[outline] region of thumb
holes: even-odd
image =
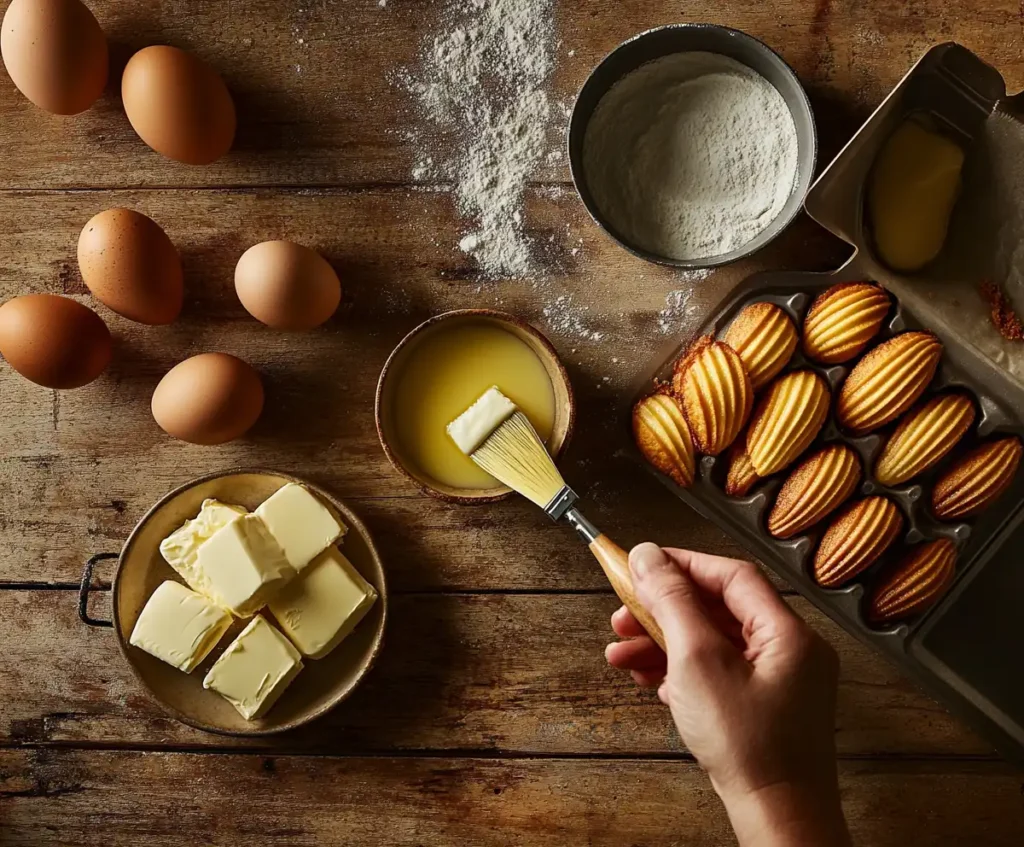
[[[629,555],[629,563],[637,599],[654,618],[663,631],[669,656],[683,657],[692,654],[696,648],[706,649],[709,645],[725,641],[709,618],[692,581],[658,545],[647,542],[633,548]]]

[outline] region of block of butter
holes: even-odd
[[[345,556],[332,545],[318,557],[295,579],[289,583],[269,601],[268,606],[282,629],[304,656],[315,659],[325,657],[356,627],[377,599],[377,592],[358,572]]]
[[[908,272],[920,270],[938,256],[944,244],[953,210],[960,191],[965,152],[961,146],[936,129],[926,126],[914,119],[909,119],[899,126],[881,149],[872,170],[868,198],[874,244],[880,258],[893,270]]]
[[[268,598],[297,573],[288,563],[281,549],[259,517],[253,513],[240,517],[223,527],[198,548],[197,567],[210,598],[239,617],[248,617],[264,606]]]
[[[137,620],[130,638],[130,643],[163,661],[187,673],[191,671],[203,661],[230,626],[232,619],[229,613],[206,598],[177,582],[169,580],[162,583],[150,597]]]
[[[347,531],[347,527],[314,495],[302,485],[290,483],[283,486],[256,509],[255,514],[261,518],[282,549],[290,565],[300,571],[327,547]]]
[[[221,528],[241,516],[247,514],[247,510],[240,506],[222,503],[214,499],[205,499],[202,504],[201,509],[196,518],[187,521],[178,529],[160,543],[160,551],[163,557],[194,591],[207,594],[208,588],[197,566],[197,556],[199,547]]]
[[[252,720],[264,715],[274,704],[303,667],[301,656],[288,639],[258,614],[226,649],[213,665],[203,681],[204,688],[216,691],[233,705],[245,719]]]

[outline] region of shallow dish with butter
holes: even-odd
[[[319,487],[286,474],[254,470],[236,470],[198,478],[169,493],[149,510],[132,532],[121,551],[113,588],[113,626],[122,652],[139,681],[162,706],[179,719],[202,730],[235,735],[262,735],[293,729],[326,713],[349,695],[369,670],[381,648],[386,615],[387,591],[382,564],[366,528],[346,505]],[[168,564],[160,549],[161,542],[199,514],[205,501],[214,500],[253,512],[271,496],[290,484],[302,486],[333,513],[347,529],[339,543],[342,556],[377,596],[356,626],[334,645],[305,644],[276,617],[288,603],[288,591],[312,575],[312,565],[274,594],[276,600],[256,616],[236,617],[213,649],[187,673],[133,644],[138,619],[154,593],[168,580],[179,584],[186,595],[185,578]],[[302,666],[290,682],[284,681],[280,698],[248,720],[241,712],[252,704],[236,705],[203,683],[223,678],[224,654],[247,652],[234,646],[235,642],[266,641],[283,643],[282,656],[293,656]],[[286,540],[283,548],[290,558],[295,553]],[[288,645],[290,637],[305,655]]]
[[[556,460],[572,435],[575,416],[575,401],[569,377],[553,345],[539,330],[510,314],[484,309],[450,311],[431,318],[412,330],[398,345],[385,364],[379,380],[375,405],[375,419],[382,446],[391,464],[426,493],[447,502],[476,504],[496,502],[512,492],[473,463],[448,436],[445,428],[489,388],[497,387],[526,414]]]

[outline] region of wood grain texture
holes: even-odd
[[[639,691],[628,677],[607,667],[602,651],[612,637],[608,617],[618,604],[612,595],[409,595],[392,597],[384,651],[374,671],[352,698],[310,729],[262,740],[233,739],[197,732],[167,717],[135,681],[119,653],[110,630],[88,630],[77,618],[72,591],[0,591],[0,642],[7,645],[8,658],[0,667],[0,690],[20,692],[14,699],[0,698],[0,744],[99,744],[211,748],[234,747],[320,752],[469,751],[539,754],[677,755],[684,752],[667,711],[652,692]],[[988,747],[902,678],[893,666],[849,637],[798,597],[792,605],[832,642],[843,658],[836,740],[843,755],[903,754],[908,755],[966,754],[991,755]],[[108,596],[99,593],[92,614],[108,618]]]
[[[8,491],[0,528],[0,582],[68,582],[77,579],[83,560],[96,551],[118,550],[137,520],[165,492],[199,474],[240,465],[273,468],[311,477],[366,514],[372,531],[389,546],[385,553],[397,587],[516,588],[600,587],[604,579],[568,530],[553,526],[536,508],[515,499],[497,508],[447,506],[424,497],[388,464],[377,438],[372,412],[377,379],[386,357],[401,338],[426,317],[448,309],[485,306],[517,313],[548,333],[566,361],[580,405],[580,425],[563,467],[568,480],[587,498],[592,519],[627,546],[646,539],[742,554],[738,547],[667,494],[627,454],[629,392],[689,330],[684,319],[661,332],[658,315],[676,282],[669,271],[652,268],[617,249],[587,225],[577,199],[567,191],[534,193],[535,237],[561,251],[543,281],[479,283],[456,249],[459,225],[446,196],[399,189],[372,191],[44,192],[0,193],[0,232],[5,233],[5,250],[0,253],[0,299],[29,292],[67,293],[97,308],[116,335],[115,363],[95,383],[75,391],[56,393],[30,384],[6,366],[0,367],[0,394],[4,399],[4,426],[0,436],[0,481]],[[182,319],[169,327],[145,327],[118,317],[90,297],[77,271],[75,247],[81,226],[98,210],[118,205],[134,207],[161,223],[184,256],[187,299]],[[267,393],[266,412],[247,438],[218,448],[176,442],[158,429],[150,414],[150,396],[161,376],[182,358],[209,349],[237,354],[261,370]],[[233,266],[250,243],[277,237],[293,238],[320,249],[340,272],[345,300],[337,316],[320,330],[302,333],[275,332],[246,315],[233,290]],[[843,250],[806,220],[757,261],[776,262],[802,244],[810,264],[833,265]],[[734,282],[760,265],[750,261],[717,274],[695,293],[694,306],[711,307]],[[510,548],[523,549],[509,567],[497,567]],[[374,498],[384,498],[399,498],[393,508]]]
[[[518,845],[631,845],[715,847],[732,842],[726,818],[705,775],[695,763],[627,760],[431,758],[423,759],[253,756],[93,751],[24,750],[0,752],[0,814],[4,842],[25,847],[58,843],[89,847],[125,847],[170,845],[258,843],[409,846],[429,844]],[[880,847],[985,845],[989,847],[1018,847],[1024,819],[1020,776],[999,763],[847,763],[840,767],[840,784],[855,843]]]
[[[127,4],[118,0],[94,0],[90,4],[112,44],[113,70],[109,91],[91,110],[73,119],[55,118],[31,106],[3,76],[0,88],[0,187],[72,187],[380,184],[408,182],[415,162],[425,154],[443,158],[454,139],[421,120],[412,99],[399,82],[402,69],[413,68],[442,25],[445,3],[427,0],[391,0],[382,9],[376,0],[351,0],[342,7],[323,1],[235,0],[225,14],[218,5],[192,0]],[[957,39],[1003,71],[1011,91],[1024,85],[1024,61],[1010,33],[1020,29],[1020,9],[1016,0],[887,3],[876,0],[771,0],[761,3],[697,1],[680,8],[660,0],[557,2],[556,23],[561,40],[550,87],[554,102],[568,105],[592,66],[621,41],[652,26],[683,21],[721,23],[747,31],[776,48],[804,80],[816,111],[822,140],[821,161],[826,162],[928,46]],[[219,70],[233,92],[239,112],[239,130],[234,152],[210,167],[194,168],[160,158],[134,135],[120,105],[119,72],[133,51],[152,43],[167,43],[195,51]],[[541,181],[567,181],[565,163],[545,166],[535,177]],[[563,118],[548,127],[550,149],[562,149]]]
[[[646,539],[735,555],[743,552],[657,485],[629,456],[625,409],[638,382],[734,284],[757,269],[835,269],[850,251],[803,216],[771,248],[696,285],[689,314],[661,329],[666,294],[690,283],[626,255],[602,237],[571,190],[566,160],[546,159],[526,197],[526,232],[541,246],[538,279],[483,283],[457,244],[463,232],[448,185],[409,184],[417,160],[446,158],[460,139],[425,122],[399,80],[439,30],[444,0],[235,0],[231,2],[87,0],[112,41],[112,88],[93,109],[75,118],[55,118],[31,106],[0,72],[0,299],[41,290],[91,302],[76,269],[75,246],[82,224],[101,209],[124,204],[155,217],[183,253],[187,292],[183,319],[169,328],[142,328],[100,309],[118,339],[115,365],[91,387],[59,394],[35,388],[0,364],[0,644],[0,844],[11,845],[345,844],[718,845],[730,841],[727,821],[703,774],[686,756],[662,705],[605,665],[602,653],[615,600],[585,548],[523,501],[493,507],[450,507],[422,496],[387,465],[373,432],[372,403],[377,374],[393,344],[422,319],[445,309],[484,306],[514,311],[548,333],[569,366],[583,421],[562,468],[586,499],[587,515],[624,546]],[[351,701],[306,732],[255,742],[206,736],[166,718],[135,684],[108,631],[86,630],[75,615],[73,592],[33,587],[71,585],[91,552],[117,550],[143,512],[167,490],[201,473],[237,465],[268,466],[310,477],[350,502],[378,538],[396,595],[383,660]],[[592,66],[621,40],[651,26],[690,19],[743,28],[778,50],[804,80],[815,109],[824,165],[929,45],[957,39],[1003,71],[1010,92],[1024,87],[1021,4],[1012,0],[887,3],[880,0],[769,0],[761,3],[646,0],[557,0],[554,13],[561,42],[549,92],[556,106],[567,106]],[[1018,845],[1024,826],[1021,777],[993,760],[988,747],[900,677],[896,669],[796,599],[790,600],[843,656],[837,736],[845,804],[857,844]],[[120,69],[132,51],[155,42],[191,48],[221,71],[236,97],[240,120],[236,150],[209,168],[192,168],[160,158],[128,126],[117,92]],[[149,397],[161,375],[183,357],[213,348],[238,353],[262,370],[268,409],[249,438],[217,449],[186,446],[163,436],[149,417]],[[277,334],[247,317],[231,290],[232,270],[244,248],[268,238],[294,238],[323,252],[341,274],[346,300],[337,317],[313,334]],[[550,152],[564,148],[564,109],[556,108],[546,135]]]

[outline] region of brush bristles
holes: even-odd
[[[522,412],[518,411],[496,429],[470,457],[489,474],[527,498],[543,509],[564,486],[564,482],[545,446],[529,421]]]

